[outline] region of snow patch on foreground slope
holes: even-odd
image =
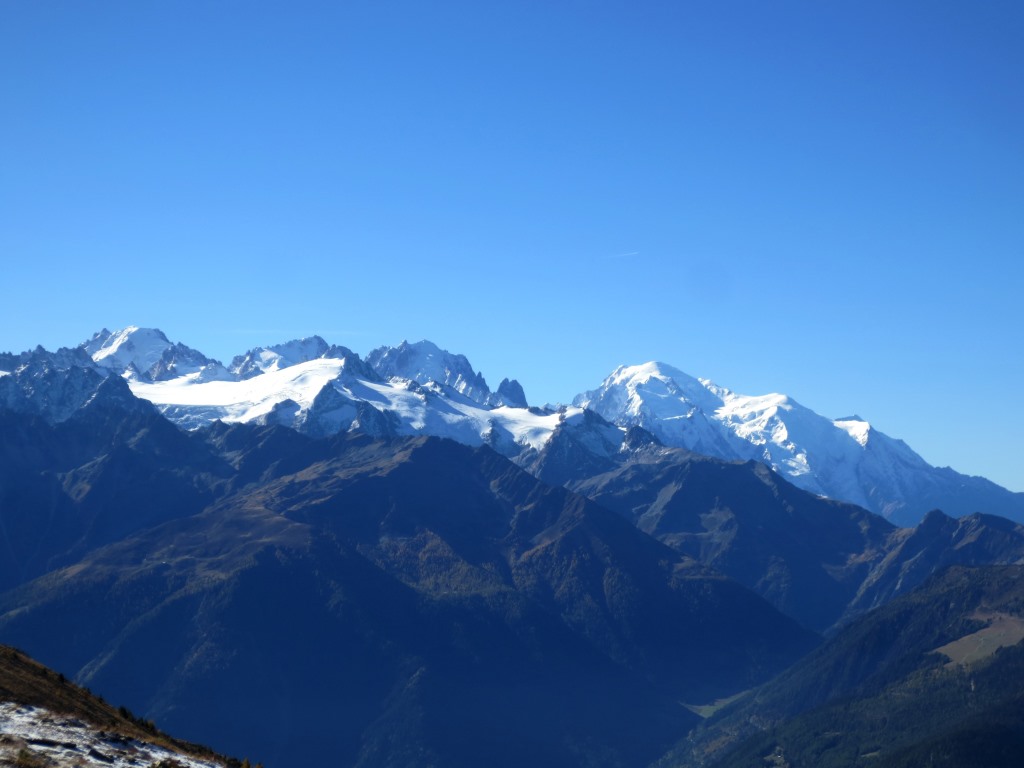
[[[0,711],[0,764],[21,765],[19,754],[24,751],[48,765],[114,768],[152,768],[165,761],[182,768],[224,768],[224,763],[198,759],[149,743],[94,729],[76,718],[56,714],[44,708],[23,706],[10,702],[1,702]]]

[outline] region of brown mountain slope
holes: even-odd
[[[367,766],[513,766],[530,764],[642,767],[685,733],[697,720],[682,704],[699,703],[754,685],[798,658],[816,639],[745,588],[706,570],[637,530],[630,522],[564,489],[545,486],[493,452],[432,438],[379,442],[361,438],[280,446],[273,430],[249,429],[253,482],[201,512],[136,533],[91,553],[77,562],[0,595],[0,635],[191,738],[259,756],[276,767],[332,763]],[[240,453],[231,459],[243,468],[249,459]]]

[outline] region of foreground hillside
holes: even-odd
[[[136,718],[125,708],[117,709],[66,679],[63,675],[46,668],[13,648],[0,645],[0,764],[28,768],[46,768],[62,766],[136,768],[240,768],[240,761],[219,756],[206,748],[173,739],[155,728],[152,722]]]

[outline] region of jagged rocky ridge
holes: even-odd
[[[618,464],[581,473],[565,485],[627,518],[648,534],[753,589],[807,627],[826,632],[913,589],[930,575],[950,566],[1024,563],[1024,526],[1001,517],[977,514],[954,519],[934,509],[915,527],[901,528],[855,505],[823,499],[798,488],[759,462],[725,462],[686,451],[649,444]],[[542,479],[548,474],[543,459],[531,468]]]

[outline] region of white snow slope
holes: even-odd
[[[156,329],[148,329],[130,326],[122,330],[111,332],[105,330],[96,334],[88,341],[81,345],[98,365],[119,371],[123,371],[132,365],[140,372],[147,372],[159,362],[163,353],[173,345],[162,332]]]
[[[316,421],[318,434],[346,431],[360,425],[360,405],[390,415],[395,435],[426,434],[450,438],[469,445],[488,444],[506,455],[516,455],[526,448],[540,450],[556,427],[581,409],[571,408],[548,412],[522,408],[500,407],[490,408],[432,382],[422,385],[407,379],[392,378],[387,381],[372,381],[347,372],[348,359],[320,358],[268,371],[240,381],[202,381],[194,374],[156,383],[128,379],[134,394],[155,404],[166,417],[188,428],[197,428],[219,420],[225,422],[278,422],[301,428]]]
[[[754,396],[740,395],[704,379],[697,379],[665,363],[648,362],[642,365],[618,367],[597,389],[577,396],[572,403],[577,406],[592,409],[609,421],[624,427],[642,426],[667,444],[726,459],[755,460],[766,464],[798,486],[817,494],[851,502],[869,509],[884,512],[870,492],[879,486],[892,487],[900,480],[894,475],[907,470],[931,470],[930,466],[904,443],[880,433],[857,416],[831,421],[782,394]]]

